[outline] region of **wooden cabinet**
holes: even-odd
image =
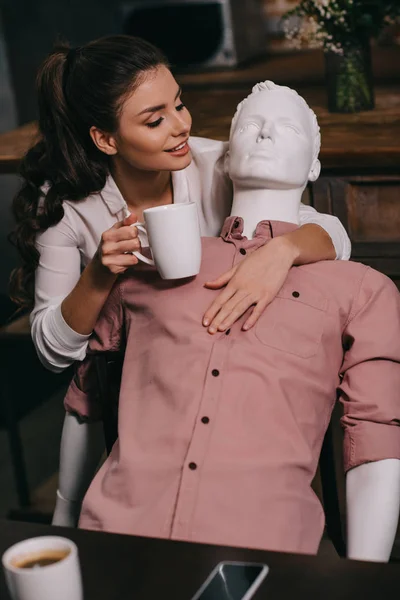
[[[398,175],[381,175],[323,176],[312,185],[310,193],[310,202],[318,211],[332,214],[337,216],[346,228],[352,242],[352,258],[367,264],[391,277],[400,289],[400,167]]]

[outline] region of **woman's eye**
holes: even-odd
[[[183,103],[179,104],[177,107],[176,105],[176,110],[178,111],[182,111],[185,107],[186,106]]]
[[[150,122],[145,125],[150,128],[154,128],[160,125],[163,120],[163,117],[160,117],[160,118],[153,122]]]

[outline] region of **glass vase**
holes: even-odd
[[[368,41],[343,47],[343,54],[338,54],[331,51],[325,51],[326,80],[328,97],[328,108],[330,112],[351,113],[374,109],[374,97],[373,80],[370,45]]]

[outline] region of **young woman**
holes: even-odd
[[[142,219],[143,210],[151,206],[192,201],[198,204],[202,236],[217,236],[231,207],[232,189],[223,168],[226,143],[200,138],[190,138],[191,117],[181,98],[181,91],[160,51],[145,41],[127,36],[101,38],[78,49],[58,48],[45,60],[38,75],[39,121],[40,139],[24,158],[21,172],[24,183],[14,202],[14,213],[17,223],[13,238],[22,258],[22,265],[11,277],[12,298],[31,308],[32,336],[40,359],[50,370],[59,371],[85,356],[88,338],[117,276],[138,262],[130,252],[140,247],[136,229],[131,224]],[[335,217],[318,214],[313,208],[302,206],[300,215],[301,227],[294,232],[276,239],[244,260],[241,264],[207,285],[214,289],[224,288],[204,315],[203,324],[212,333],[226,329],[251,306],[256,305],[244,327],[251,327],[282,286],[291,266],[320,260],[350,257],[350,244],[344,229]]]
[[[230,214],[231,186],[223,170],[225,143],[199,138],[190,138],[191,117],[181,98],[181,91],[170,71],[165,57],[154,47],[142,40],[126,36],[115,36],[98,40],[78,49],[58,48],[46,59],[38,75],[39,123],[40,139],[25,157],[21,172],[24,183],[13,204],[17,223],[14,239],[22,257],[22,265],[11,277],[12,298],[32,307],[33,293],[32,336],[40,358],[49,369],[59,371],[84,357],[88,338],[118,273],[137,263],[136,257],[128,252],[139,248],[137,229],[128,225],[142,219],[144,208],[168,203],[194,201],[198,204],[202,235],[217,236],[225,216]],[[210,331],[228,326],[241,315],[233,310],[236,295],[245,289],[249,305],[256,304],[250,326],[279,289],[292,265],[327,259],[348,258],[350,246],[345,230],[335,217],[319,214],[310,207],[302,206],[300,230],[276,240],[244,261],[238,270],[222,275],[211,287],[226,287],[205,316]],[[127,210],[133,214],[124,220]]]

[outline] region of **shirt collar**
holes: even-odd
[[[285,222],[269,220],[264,220],[259,222],[256,229],[254,238],[261,237],[266,239],[270,239],[292,232],[300,227],[296,224]],[[248,239],[243,235],[244,221],[241,217],[231,216],[225,219],[220,236],[225,240],[228,241],[232,239],[237,240]]]
[[[120,191],[111,174],[107,176],[106,182],[103,188],[100,193],[100,195],[103,200],[112,214],[114,215],[121,211],[121,210],[126,209],[126,217],[129,212],[125,201]]]
[[[127,217],[129,210],[125,201],[116,183],[111,174],[107,176],[106,182],[100,193],[100,195],[103,200],[112,214],[115,215],[125,208]],[[186,203],[190,201],[187,179],[184,169],[183,171],[172,171],[172,182],[174,203]]]

